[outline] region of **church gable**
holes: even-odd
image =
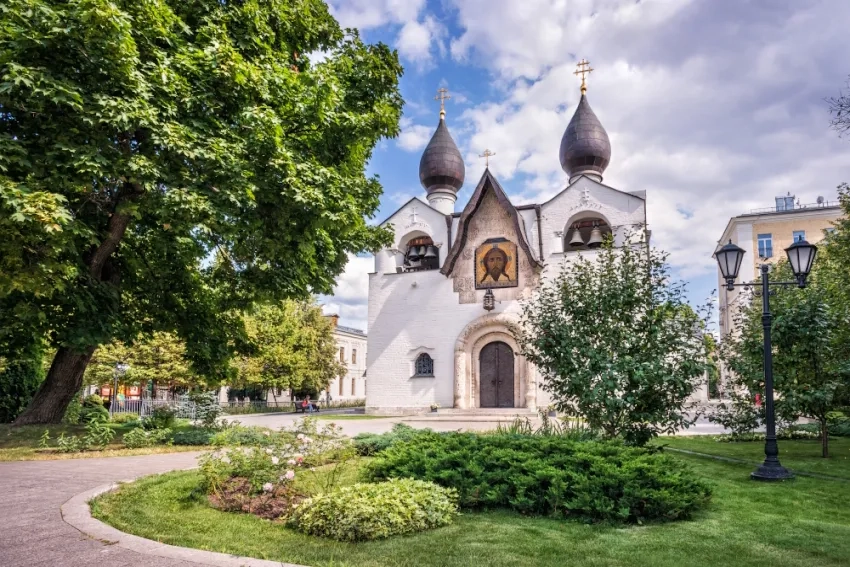
[[[521,252],[521,256],[535,269],[543,267],[532,254],[526,234],[525,223],[497,181],[487,169],[462,213],[457,226],[458,232],[441,271],[445,276],[451,276],[462,252],[468,249],[469,242],[479,240],[482,233],[492,233],[492,238],[506,237],[510,233]]]
[[[453,290],[458,293],[460,303],[476,303],[479,295],[489,288],[495,291],[498,300],[510,300],[518,298],[537,283],[540,265],[531,253],[525,233],[524,222],[503,191],[487,171],[461,216],[453,246],[443,266],[442,272],[453,279]]]

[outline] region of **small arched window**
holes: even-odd
[[[430,237],[424,236],[411,239],[408,244],[404,259],[404,267],[405,271],[418,271],[439,269],[439,248],[436,247]]]
[[[433,376],[433,359],[426,353],[421,353],[417,358],[415,364],[415,376]]]

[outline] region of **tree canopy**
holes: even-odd
[[[287,300],[280,303],[261,305],[245,318],[248,336],[253,346],[252,354],[234,360],[238,385],[257,385],[265,388],[319,391],[326,389],[331,381],[345,373],[345,367],[338,361],[332,321],[322,315],[321,307],[302,301]]]
[[[43,385],[18,423],[58,421],[81,382],[84,370],[98,345],[160,331],[174,332],[186,343],[187,355],[198,373],[218,379],[226,372],[228,358],[244,344],[245,332],[238,314],[256,302],[330,292],[350,253],[388,244],[389,233],[365,222],[378,208],[381,184],[364,170],[378,140],[397,135],[402,103],[397,84],[402,71],[396,53],[383,44],[365,45],[354,31],[343,32],[321,0],[269,0],[262,2],[221,2],[217,0],[6,0],[0,8],[0,355],[14,352],[24,342],[47,338],[57,353]],[[309,54],[321,51],[327,56],[319,63],[311,62]]]
[[[524,354],[544,375],[543,387],[551,394],[559,411],[584,418],[589,425],[610,437],[621,436],[631,443],[641,444],[662,432],[672,432],[696,419],[686,414],[686,402],[705,373],[707,348],[703,337],[704,321],[684,300],[685,284],[671,280],[665,254],[641,244],[615,248],[609,240],[599,252],[563,264],[558,275],[550,283],[544,283],[537,294],[524,304],[520,341]]]

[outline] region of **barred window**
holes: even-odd
[[[415,376],[433,376],[433,359],[426,353],[421,353],[417,358],[415,364]]]

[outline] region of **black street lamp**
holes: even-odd
[[[795,242],[785,250],[793,272],[796,278],[796,282],[769,282],[768,276],[769,264],[760,265],[763,314],[765,397],[766,425],[765,460],[751,475],[752,479],[766,481],[779,481],[793,478],[793,474],[781,465],[778,458],[778,446],[776,438],[773,383],[771,336],[771,324],[772,316],[769,309],[770,286],[779,286],[796,285],[800,288],[804,288],[817,252],[817,247],[803,240]],[[753,283],[735,284],[745,251],[730,241],[714,253],[722,275],[726,282],[726,288],[731,291],[737,286],[749,287]]]

